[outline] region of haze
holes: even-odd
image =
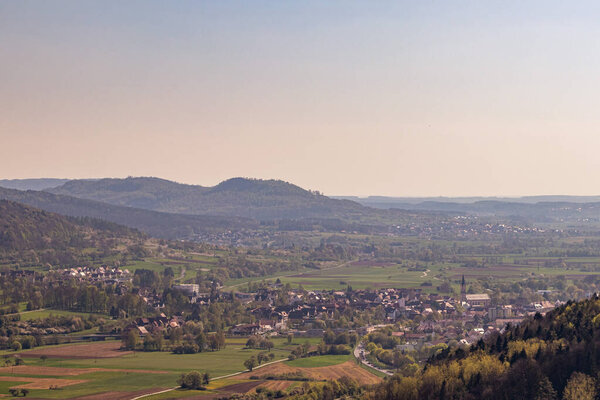
[[[282,179],[332,195],[438,196],[563,194],[595,195],[600,162],[599,101],[600,86],[599,5],[595,2],[521,1],[305,2],[201,2],[39,1],[0,1],[0,178],[57,177],[78,178],[137,175],[161,177],[187,183],[210,185],[234,176]]]

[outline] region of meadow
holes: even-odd
[[[167,352],[112,352],[104,357],[102,353],[107,346],[118,348],[119,342],[102,342],[53,346],[44,346],[19,352],[25,362],[25,366],[0,367],[0,394],[5,393],[12,387],[21,387],[30,388],[31,397],[66,399],[79,397],[103,392],[133,392],[164,389],[176,386],[176,381],[180,374],[195,370],[202,372],[209,372],[211,378],[218,378],[210,387],[215,390],[221,385],[232,385],[241,381],[224,380],[225,383],[215,383],[229,375],[245,371],[244,361],[264,350],[245,348],[246,338],[227,338],[225,349],[215,352],[207,352],[185,355],[177,355]],[[316,344],[320,339],[315,338],[297,339],[288,344],[286,338],[272,338],[275,346],[272,350],[275,361],[286,360],[292,350],[297,346],[306,342]],[[328,360],[328,364],[346,361],[348,357]],[[188,390],[174,394],[180,396],[188,396],[194,394]],[[5,351],[4,358],[12,356],[15,352]],[[58,385],[59,389],[48,389],[53,384]],[[43,354],[48,354],[48,358],[42,358]],[[14,379],[4,383],[4,379]],[[94,351],[94,346],[100,350]],[[323,365],[322,361],[316,365]]]

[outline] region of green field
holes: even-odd
[[[99,371],[72,376],[54,376],[61,379],[82,379],[88,382],[65,387],[59,390],[48,390],[32,389],[29,396],[44,398],[71,398],[108,391],[134,391],[152,388],[170,388],[176,386],[176,381],[180,374],[194,370],[209,372],[213,379],[245,370],[244,361],[264,350],[244,348],[247,338],[228,338],[226,348],[216,352],[208,352],[186,355],[177,355],[167,352],[140,352],[112,358],[82,359],[66,359],[50,358],[43,360],[36,358],[25,358],[25,365],[35,367],[93,368],[167,371],[160,374],[150,374],[141,372]],[[289,345],[286,338],[272,338],[275,345],[271,352],[275,354],[274,360],[286,359],[295,347],[306,342],[316,344],[320,338],[296,339]],[[9,388],[24,382],[1,383],[0,394],[7,393]],[[48,378],[48,376],[21,374],[12,375],[9,369],[0,376],[28,376],[34,378]],[[175,392],[169,397],[180,396],[188,396],[197,393],[188,391]],[[326,361],[326,357],[339,357],[337,356],[326,356],[318,365],[333,365],[335,358]],[[13,354],[9,351],[4,354]],[[44,349],[39,347],[34,350]]]
[[[78,316],[84,318],[86,318],[91,315],[104,318],[111,318],[107,315],[101,314],[92,314],[88,313],[76,312],[61,310],[43,309],[45,310],[38,310],[26,312],[21,312],[21,320],[30,320],[43,318],[47,318],[52,315],[53,316]]]
[[[318,270],[310,270],[287,276],[280,277],[281,283],[288,283],[295,287],[301,285],[306,289],[311,290],[344,289],[349,285],[356,289],[373,289],[390,287],[403,288],[414,288],[421,287],[426,291],[436,291],[435,287],[445,280],[456,283],[463,274],[468,280],[479,279],[493,279],[500,282],[508,282],[521,280],[531,277],[538,276],[553,277],[567,274],[568,279],[582,278],[589,275],[600,275],[599,271],[583,269],[594,263],[600,264],[600,260],[591,258],[566,258],[569,268],[550,268],[531,263],[527,264],[528,257],[508,257],[505,263],[476,268],[465,267],[457,263],[442,262],[420,263],[425,270],[411,271],[405,265],[394,263],[387,265],[363,265],[347,264],[340,267]],[[421,286],[429,282],[432,286]]]

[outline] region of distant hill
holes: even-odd
[[[82,240],[84,236],[81,227],[64,217],[59,215],[30,207],[17,203],[4,200],[0,200],[0,250],[7,251],[42,249],[52,247],[64,247],[74,242]]]
[[[10,189],[0,188],[0,198],[25,204],[45,210],[68,216],[97,218],[135,228],[152,236],[162,238],[185,238],[196,234],[208,232],[216,232],[235,229],[252,228],[258,225],[256,221],[245,218],[172,214],[120,206],[85,199],[39,191],[22,191]]]
[[[68,181],[68,179],[42,178],[37,179],[20,179],[4,180],[0,180],[0,187],[12,189],[23,190],[42,190],[51,188],[56,187],[62,185]]]
[[[0,199],[0,251],[8,252],[15,251],[34,251],[44,249],[64,249],[68,247],[76,247],[82,249],[90,246],[99,236],[138,238],[142,236],[140,232],[113,223],[87,218],[68,217],[15,202]]]
[[[103,179],[95,181],[74,180],[46,191],[52,193],[105,202],[116,205],[142,208],[155,211],[199,215],[235,216],[253,218],[261,220],[333,217],[334,218],[370,212],[366,208],[352,201],[333,199],[301,188],[295,185],[279,180],[264,180],[241,178],[229,179],[213,187],[208,187],[181,184],[157,178],[139,177],[131,177],[124,179]]]
[[[497,202],[527,204],[546,203],[591,203],[600,202],[600,196],[581,196],[559,195],[540,195],[538,196],[506,197],[442,197],[406,197],[372,196],[363,197],[355,196],[333,196],[331,198],[349,200],[354,201],[366,206],[378,208],[408,208],[416,205],[425,204],[437,204],[441,203],[460,204],[473,204],[479,202]]]
[[[411,211],[468,214],[486,217],[515,218],[531,222],[551,223],[556,222],[567,222],[571,223],[580,222],[600,222],[600,197],[596,196],[532,196],[515,198],[401,198],[371,196],[366,198],[344,197],[353,199],[365,206],[386,210],[394,209]]]

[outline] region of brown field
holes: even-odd
[[[149,370],[123,369],[89,368],[73,368],[51,367],[39,366],[19,365],[21,366],[7,367],[0,367],[0,374],[42,375],[57,376],[74,376],[88,373],[99,372],[125,372],[155,374],[165,374],[169,371]]]
[[[116,391],[97,394],[87,396],[79,397],[78,400],[128,400],[142,395],[147,394],[153,393],[162,389],[160,388],[153,388],[151,389],[147,389],[131,392],[120,392]]]
[[[261,382],[252,381],[246,382],[238,383],[220,388],[219,391],[220,393],[225,394],[246,393],[258,386]]]
[[[275,391],[280,390],[284,390],[291,386],[294,383],[291,381],[279,381],[272,380],[268,381],[265,381],[258,386],[257,387],[263,388]]]
[[[360,384],[365,385],[379,383],[381,379],[362,368],[352,361],[348,361],[341,364],[324,367],[307,368],[293,367],[287,365],[283,363],[272,364],[254,371],[245,373],[236,377],[240,379],[248,379],[252,376],[276,375],[286,373],[299,372],[311,378],[318,380],[336,380],[343,376],[347,376],[355,380]]]
[[[201,395],[190,397],[186,397],[186,399],[191,400],[214,400],[222,398],[226,396],[230,396],[236,394],[244,394],[248,393],[253,390],[264,381],[250,381],[246,382],[238,383],[222,387],[218,389],[218,393],[209,394]]]
[[[0,376],[0,381],[7,381],[28,382],[28,383],[16,386],[13,388],[36,389],[48,389],[52,386],[60,388],[77,384],[87,382],[87,380],[74,380],[70,379],[48,378],[19,377],[14,376]]]
[[[118,357],[133,353],[130,351],[120,351],[121,341],[110,341],[108,342],[100,342],[62,346],[52,346],[20,353],[19,355],[24,358],[38,358],[43,355],[52,358],[74,359],[81,358],[109,358]]]

